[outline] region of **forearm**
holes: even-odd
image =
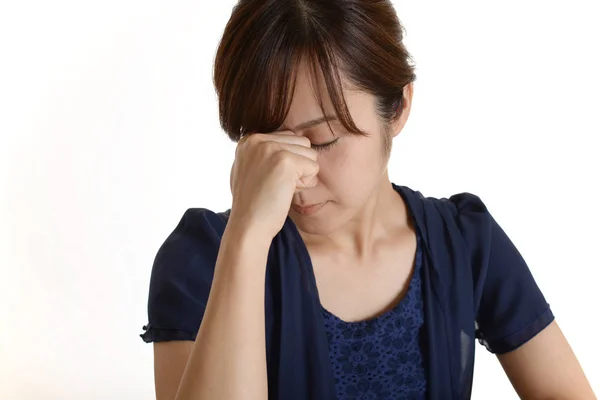
[[[253,236],[247,231],[228,226],[225,231],[221,244],[215,268],[215,272],[204,316],[179,388],[176,399],[181,400],[201,400],[210,399],[231,400],[235,399],[266,400],[268,396],[267,391],[264,296],[265,269],[270,242]]]

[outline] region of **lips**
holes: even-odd
[[[322,202],[314,204],[310,205],[302,206],[296,204],[292,204],[292,209],[297,213],[301,215],[310,215],[315,213],[323,207],[327,202]]]

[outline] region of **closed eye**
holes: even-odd
[[[339,138],[336,138],[336,139],[330,142],[322,144],[311,144],[311,148],[312,148],[318,151],[323,151],[327,150],[333,146],[338,142]]]

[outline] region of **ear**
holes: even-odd
[[[410,112],[412,103],[413,93],[413,82],[411,82],[403,87],[403,97],[401,107],[398,111],[397,115],[392,122],[392,129],[391,133],[393,137],[396,137],[401,131],[404,127],[408,119]]]

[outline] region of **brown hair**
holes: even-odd
[[[272,132],[280,126],[289,112],[298,65],[303,60],[307,60],[312,79],[316,79],[319,66],[325,80],[325,84],[338,118],[346,130],[357,135],[370,135],[358,129],[353,122],[343,97],[343,84],[339,72],[343,72],[352,86],[376,96],[378,113],[386,128],[402,111],[403,87],[416,79],[411,57],[402,42],[404,30],[390,1],[383,0],[239,0],[226,26],[216,54],[213,79],[219,102],[220,125],[233,141],[237,141],[248,132]],[[384,139],[385,152],[391,147],[391,137]]]

